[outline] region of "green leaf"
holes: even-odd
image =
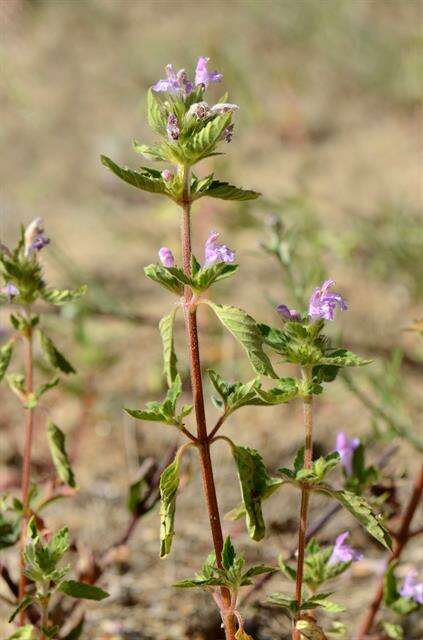
[[[225,539],[222,551],[222,565],[225,570],[227,570],[231,568],[234,562],[236,555],[235,549],[229,536]]]
[[[59,477],[64,483],[73,488],[76,487],[75,477],[66,451],[66,441],[64,433],[54,423],[50,421],[47,427],[47,435],[49,447],[53,462]]]
[[[253,190],[248,190],[234,186],[226,182],[222,182],[218,180],[213,180],[206,189],[203,189],[198,197],[207,196],[224,200],[241,201],[246,201],[258,198],[261,194]]]
[[[110,595],[102,589],[93,585],[89,585],[89,584],[72,580],[68,580],[61,583],[58,588],[59,591],[69,596],[80,599],[85,599],[99,601],[106,598]]]
[[[147,170],[135,171],[125,167],[121,167],[107,157],[102,155],[101,160],[102,164],[111,170],[118,177],[129,184],[137,188],[149,192],[166,194],[166,189],[162,179],[156,179],[151,177]]]
[[[155,95],[151,88],[149,88],[147,96],[147,113],[149,126],[155,131],[161,135],[166,135],[166,115],[161,104]]]
[[[192,405],[183,405],[179,413],[176,412],[176,403],[182,392],[182,382],[179,374],[177,374],[168,392],[164,401],[160,403],[156,401],[146,403],[146,410],[136,410],[125,408],[124,411],[133,417],[140,420],[155,421],[178,427],[183,426],[183,420],[192,410]]]
[[[321,484],[315,486],[318,491],[329,495],[340,502],[360,523],[368,532],[372,536],[379,542],[388,549],[392,549],[392,540],[387,530],[383,524],[380,517],[374,514],[373,510],[367,502],[364,497],[355,494],[347,490],[334,490],[328,485]]]
[[[169,269],[157,264],[150,264],[144,268],[145,275],[150,279],[160,284],[167,289],[174,293],[180,298],[183,294],[184,289],[183,285],[178,278],[173,275]]]
[[[21,627],[15,631],[12,635],[8,636],[7,640],[35,640],[37,636],[36,628],[32,625],[26,625]]]
[[[232,334],[239,343],[243,346],[246,351],[254,370],[258,373],[272,377],[278,378],[272,367],[270,360],[263,350],[263,340],[257,324],[253,318],[241,309],[227,305],[219,305],[208,300],[205,301],[213,310],[222,323]]]
[[[74,368],[63,355],[56,347],[51,339],[41,330],[39,332],[40,336],[41,346],[43,354],[47,362],[53,367],[61,371],[66,374],[76,373],[76,370]]]
[[[404,632],[403,628],[399,625],[388,622],[382,622],[383,627],[385,632],[386,632],[387,636],[393,640],[403,640],[404,636]]]
[[[12,374],[7,374],[6,378],[9,386],[12,391],[19,397],[22,402],[26,402],[27,398],[27,392],[25,378],[23,374],[17,373],[10,373]]]
[[[50,381],[41,385],[40,386],[36,391],[35,394],[36,399],[38,399],[48,391],[53,388],[57,386],[60,381],[60,378],[55,378]]]
[[[160,480],[160,495],[161,499],[160,510],[160,539],[161,543],[160,552],[160,557],[165,557],[170,553],[174,534],[174,524],[176,505],[176,500],[180,477],[179,474],[179,460],[177,456],[173,462],[163,471]]]
[[[163,346],[164,373],[168,385],[170,388],[175,379],[177,374],[177,358],[174,346],[174,322],[177,308],[173,308],[175,309],[168,315],[162,318],[159,324],[159,328],[162,340]]]
[[[197,133],[192,136],[186,145],[184,150],[187,158],[191,164],[194,164],[203,158],[207,157],[213,153],[225,129],[230,123],[232,114],[228,114],[224,115],[218,116],[211,120]]]
[[[244,505],[246,514],[246,524],[251,538],[257,541],[261,540],[265,534],[265,525],[262,512],[262,502],[269,494],[269,489],[279,485],[281,481],[271,477],[268,473],[260,455],[256,450],[241,446],[231,445],[232,451],[236,465]]]
[[[20,532],[20,520],[11,521],[6,518],[4,514],[0,512],[0,550],[13,546],[17,542],[19,538]]]
[[[74,302],[79,299],[85,294],[88,286],[84,285],[75,290],[71,290],[67,289],[63,290],[55,289],[47,290],[43,289],[41,293],[42,298],[47,302],[56,305],[63,305],[70,302]]]
[[[214,283],[227,278],[234,274],[238,268],[238,264],[231,264],[220,262],[208,267],[201,268],[192,279],[192,287],[195,291],[200,292],[206,291]]]
[[[26,610],[32,603],[34,601],[32,596],[25,596],[19,604],[12,613],[8,620],[9,623],[13,622],[17,616],[20,612]]]
[[[49,628],[42,625],[40,626],[41,630],[47,638],[53,639],[56,636],[60,629],[59,625],[55,625],[55,626]]]
[[[13,350],[13,346],[14,342],[11,340],[3,345],[0,349],[0,381],[3,379],[11,360]]]
[[[345,349],[337,349],[336,351],[326,355],[319,360],[319,365],[328,365],[332,366],[341,367],[363,366],[371,363],[373,361],[364,359]]]

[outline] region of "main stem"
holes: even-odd
[[[307,529],[308,513],[310,494],[308,487],[303,484],[301,495],[300,518],[298,540],[298,549],[295,597],[298,606],[300,606],[302,601],[302,590]],[[310,395],[303,398],[303,410],[305,434],[305,440],[304,463],[305,468],[310,469],[312,465],[313,449],[313,397]],[[311,379],[311,370],[305,367],[302,371],[303,379],[306,383],[310,383]],[[294,627],[292,635],[292,640],[300,640],[300,634]]]
[[[32,442],[34,426],[34,409],[27,409],[27,417],[25,433],[23,457],[22,478],[21,486],[22,498],[23,512],[21,524],[20,549],[20,568],[19,591],[19,602],[24,598],[26,589],[26,578],[24,574],[24,554],[26,543],[27,529],[29,518],[29,498],[30,482]],[[26,369],[26,386],[28,394],[33,393],[33,342],[32,329],[30,325],[31,314],[28,312],[28,331],[25,337],[26,347],[25,367]],[[19,625],[24,626],[26,619],[26,615],[25,611],[21,611],[19,615]]]
[[[223,537],[210,452],[210,444],[207,432],[203,391],[197,324],[196,307],[191,305],[192,293],[190,287],[185,287],[184,296],[184,313],[189,351],[192,393],[197,425],[197,444],[200,456],[203,487],[218,568],[222,568],[222,559]],[[183,173],[184,189],[182,207],[183,211],[182,232],[182,241],[183,263],[184,272],[189,275],[191,271],[191,224],[190,167],[183,167]],[[230,609],[230,592],[222,587],[221,594],[223,606],[222,617],[225,630],[226,640],[235,640],[236,626],[233,614],[225,615],[225,609]]]
[[[394,548],[390,558],[390,562],[399,558],[410,537],[410,526],[423,494],[423,465],[422,465],[415,481],[411,495],[401,521],[401,525],[399,530],[395,537]],[[377,613],[381,605],[383,599],[384,585],[384,578],[381,578],[377,586],[376,592],[363,621],[358,633],[357,640],[364,640],[371,633]]]

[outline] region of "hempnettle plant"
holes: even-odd
[[[19,542],[20,572],[16,606],[8,622],[18,621],[19,628],[8,640],[43,640],[57,637],[61,625],[51,624],[49,609],[51,600],[57,592],[77,598],[102,599],[108,595],[102,590],[74,580],[65,580],[71,566],[60,564],[70,545],[67,527],[52,535],[44,520],[44,511],[51,502],[73,493],[76,488],[76,481],[66,450],[65,435],[56,424],[48,420],[46,431],[47,442],[57,478],[44,485],[33,483],[31,477],[32,450],[34,431],[34,417],[37,410],[46,412],[47,408],[43,406],[45,394],[60,383],[59,374],[70,375],[76,370],[55,345],[42,323],[42,315],[34,310],[40,302],[60,306],[73,301],[84,295],[85,286],[73,291],[50,288],[45,281],[38,253],[51,242],[45,235],[41,218],[36,218],[26,229],[22,228],[18,244],[12,251],[4,244],[0,244],[0,262],[1,276],[4,282],[0,289],[0,300],[14,310],[9,316],[13,334],[0,350],[0,382],[4,378],[20,402],[26,421],[24,436],[21,491],[21,496],[2,496],[0,515],[0,548],[12,547]],[[35,378],[34,353],[38,347],[44,359],[46,367],[54,372],[52,378],[37,385]],[[25,372],[7,372],[14,353],[20,346]]]
[[[206,93],[212,85],[222,80],[222,74],[208,70],[208,58],[199,57],[193,82],[183,68],[176,73],[171,65],[166,66],[166,78],[158,81],[148,92],[148,122],[161,141],[152,146],[134,141],[134,150],[148,160],[163,162],[169,166],[161,170],[145,167],[135,170],[119,166],[109,158],[102,156],[102,163],[124,181],[139,189],[167,196],[181,208],[181,259],[176,259],[172,248],[162,247],[158,251],[159,261],[144,268],[146,276],[176,296],[176,303],[159,325],[163,346],[164,370],[168,391],[163,401],[148,402],[144,409],[126,409],[128,414],[139,420],[160,422],[177,428],[188,440],[179,449],[174,460],[162,474],[160,485],[161,499],[160,555],[165,558],[171,551],[182,458],[190,448],[197,451],[201,468],[204,492],[214,549],[197,575],[176,584],[178,588],[199,588],[209,590],[220,612],[226,640],[250,640],[239,607],[239,592],[255,576],[275,571],[273,567],[259,566],[246,568],[243,557],[235,549],[229,537],[224,538],[216,493],[211,448],[218,441],[226,442],[233,457],[240,484],[242,503],[228,515],[233,519],[244,517],[250,537],[259,542],[266,534],[261,504],[283,486],[291,485],[300,492],[300,520],[296,567],[280,559],[280,569],[296,583],[292,594],[275,593],[270,596],[270,603],[285,609],[292,621],[292,638],[324,639],[325,633],[317,621],[316,611],[319,606],[331,613],[343,609],[329,600],[330,592],[320,590],[361,556],[347,544],[348,531],[340,534],[332,546],[321,547],[316,540],[306,541],[309,502],[314,492],[339,502],[381,544],[389,548],[391,540],[380,516],[375,514],[357,486],[335,487],[327,478],[341,460],[347,465],[346,446],[314,461],[313,454],[313,408],[315,397],[323,393],[326,384],[334,381],[341,368],[365,365],[369,362],[344,349],[332,347],[324,332],[326,323],[334,320],[336,309],[343,311],[348,307],[341,295],[333,291],[334,280],[327,280],[313,291],[306,311],[289,309],[285,304],[278,307],[280,323],[277,328],[261,324],[240,308],[211,301],[206,292],[221,280],[234,276],[238,268],[235,253],[226,245],[219,242],[219,233],[212,231],[205,242],[204,259],[199,261],[191,249],[193,202],[208,197],[239,201],[255,199],[260,194],[216,179],[213,174],[201,178],[192,170],[201,160],[220,154],[221,145],[232,141],[234,130],[233,117],[239,106],[229,102],[227,93],[214,105],[206,101]],[[281,468],[278,477],[269,473],[258,451],[236,443],[220,433],[223,425],[234,412],[248,405],[270,406],[287,403],[297,398],[303,403],[305,444],[296,455],[292,468]],[[256,376],[248,382],[227,382],[214,370],[207,371],[216,397],[211,398],[221,414],[211,428],[207,425],[197,322],[198,309],[207,305],[244,349]],[[174,319],[179,310],[184,314],[191,376],[192,404],[179,406],[182,387],[174,341]],[[298,365],[299,377],[283,377],[274,369],[269,352],[280,362]],[[336,621],[332,630],[337,633],[342,625]],[[357,467],[364,473],[364,463],[357,460]],[[195,421],[196,431],[190,428],[189,420]]]

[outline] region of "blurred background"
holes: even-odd
[[[210,229],[216,229],[240,259],[240,275],[213,290],[215,300],[239,305],[263,322],[276,323],[275,304],[305,305],[311,291],[327,274],[334,278],[350,309],[331,326],[332,337],[375,363],[334,384],[318,406],[317,448],[330,452],[339,429],[370,442],[373,463],[393,444],[400,447],[384,471],[384,482],[394,483],[399,505],[407,493],[418,457],[415,447],[422,404],[423,342],[412,326],[423,313],[422,153],[423,3],[419,0],[207,0],[202,3],[186,0],[1,0],[0,81],[1,152],[0,241],[15,243],[19,225],[42,215],[51,244],[41,255],[48,279],[59,286],[89,285],[85,300],[47,319],[53,333],[65,345],[79,373],[47,398],[53,417],[67,431],[80,489],[76,497],[49,508],[48,519],[54,527],[67,523],[78,540],[81,562],[113,545],[131,517],[126,506],[128,488],[147,459],[163,460],[176,441],[175,432],[160,425],[136,423],[123,415],[121,406],[137,406],[164,395],[158,322],[174,301],[144,277],[142,266],[156,260],[158,247],[167,245],[178,255],[179,229],[178,212],[171,202],[136,190],[118,180],[99,163],[101,152],[134,168],[139,161],[131,149],[132,137],[150,144],[155,139],[146,122],[146,92],[170,62],[192,74],[198,55],[207,55],[224,77],[222,86],[209,90],[217,100],[224,88],[239,107],[234,138],[225,155],[200,164],[201,176],[213,170],[218,178],[261,191],[262,199],[244,205],[203,199],[196,207],[193,244],[199,257]],[[199,593],[174,592],[170,584],[195,572],[210,549],[196,459],[186,471],[186,485],[178,501],[177,536],[171,558],[158,560],[158,509],[141,518],[127,548],[119,546],[102,579],[112,598],[87,608],[86,638],[147,640],[218,639],[212,603]],[[301,442],[300,409],[295,403],[285,407],[241,410],[228,423],[225,431],[239,442],[259,449],[272,470],[286,463]],[[366,550],[366,558],[340,580],[339,601],[348,602],[349,612],[341,617],[350,639],[377,576],[383,569],[383,555],[344,515],[330,522],[318,539],[327,543],[348,526],[355,546]],[[266,546],[250,542],[241,523],[224,525],[248,559],[274,563],[278,553],[295,547],[296,494],[280,491],[267,508],[269,536]],[[201,316],[203,365],[216,367],[227,379],[253,377],[243,354],[206,311]],[[1,387],[1,489],[15,490],[19,477],[23,425],[17,401]],[[285,618],[259,606],[253,597],[244,610],[256,640],[284,638],[288,628]],[[219,451],[218,490],[224,512],[239,501],[232,464],[226,452]],[[43,478],[48,460],[43,431],[45,416],[39,412],[34,472]],[[186,366],[183,330],[178,324],[177,343],[183,370]],[[278,576],[255,598],[263,602],[266,591],[283,588]],[[404,558],[405,568],[423,556],[417,547]],[[0,633],[10,630],[0,601]],[[322,513],[318,499],[312,510],[312,520]],[[6,327],[7,312],[1,309],[0,322]],[[409,638],[420,636],[415,625]],[[217,415],[210,405],[210,422]]]

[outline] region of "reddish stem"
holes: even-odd
[[[401,555],[404,548],[413,535],[410,531],[410,527],[414,516],[423,494],[423,464],[416,478],[409,501],[403,515],[400,528],[394,539],[394,548],[391,554],[389,562],[398,559]],[[376,616],[382,603],[384,588],[384,578],[382,577],[379,582],[374,596],[371,602],[358,633],[357,640],[364,640],[368,637],[372,630]]]
[[[189,351],[192,393],[197,425],[197,446],[200,457],[203,487],[218,568],[222,568],[222,559],[223,537],[210,452],[210,445],[207,432],[199,348],[197,320],[195,306],[191,306],[191,299],[192,293],[190,287],[185,287],[184,296],[184,313]],[[184,168],[184,196],[182,204],[183,211],[182,230],[182,247],[184,271],[188,276],[191,272],[191,218],[190,183],[190,173],[189,168]],[[233,615],[225,615],[224,611],[220,611],[225,629],[226,640],[235,640],[236,624]],[[227,589],[222,588],[221,592],[223,608],[229,610],[231,605],[230,594]]]
[[[303,484],[301,495],[300,518],[298,538],[298,554],[297,563],[296,586],[295,594],[297,605],[300,606],[302,601],[302,592],[305,550],[307,541],[306,539],[309,501],[310,497],[309,488]],[[304,398],[303,407],[305,434],[304,467],[308,469],[312,468],[313,444],[313,399],[311,395]],[[294,628],[292,634],[292,640],[300,640],[300,633]],[[303,374],[304,381],[308,382],[310,377],[310,372],[304,369]]]
[[[23,599],[25,595],[27,581],[24,572],[24,554],[26,543],[28,520],[29,522],[29,499],[31,464],[31,455],[34,424],[34,409],[28,409],[24,444],[22,476],[22,486],[21,484],[23,512],[21,524],[20,549],[20,568],[19,591],[19,602]],[[29,327],[26,337],[26,386],[28,394],[33,393],[33,352],[32,331]],[[19,626],[25,625],[26,617],[26,611],[21,611],[19,615]],[[27,317],[30,318],[30,313]]]

